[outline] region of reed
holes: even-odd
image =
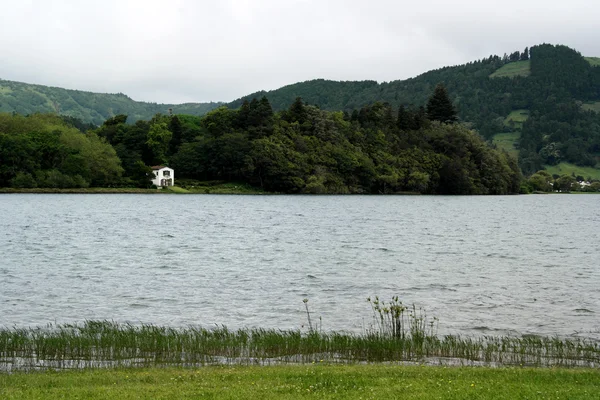
[[[437,335],[437,318],[429,319],[424,312],[414,306],[406,307],[395,297],[388,304],[376,298],[370,301],[375,321],[374,328],[359,334],[335,332],[324,332],[311,328],[307,333],[297,330],[285,331],[255,328],[231,330],[223,326],[212,329],[198,327],[172,328],[146,324],[136,325],[111,321],[86,321],[80,324],[51,325],[35,328],[0,328],[0,370],[11,371],[16,370],[97,368],[108,367],[195,366],[215,364],[258,364],[383,362],[398,361],[461,365],[479,364],[490,365],[567,366],[597,367],[600,363],[600,345],[596,341],[577,338],[571,339],[532,336],[514,337],[466,337]]]

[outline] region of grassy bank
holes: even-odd
[[[319,362],[314,365],[257,367],[224,366],[195,369],[134,369],[69,371],[56,373],[10,374],[0,374],[0,399],[57,399],[61,398],[118,399],[150,398],[159,399],[195,399],[200,398],[223,399],[294,399],[301,398],[370,399],[590,399],[600,396],[600,371],[585,369],[473,368],[454,368],[387,365],[325,365]]]

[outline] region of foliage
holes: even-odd
[[[564,192],[568,193],[573,191],[580,192],[597,192],[600,187],[600,182],[596,180],[589,176],[587,178],[582,175],[577,175],[573,172],[570,174],[564,174],[560,175],[556,174],[551,175],[547,170],[541,170],[532,175],[527,179],[526,184],[531,191],[544,192]]]
[[[28,117],[8,114],[0,114],[0,186],[12,186],[18,188],[84,188],[90,186],[109,186],[118,183],[121,179],[122,170],[119,158],[111,145],[92,132],[84,133],[69,125],[59,117],[51,115],[35,114]]]
[[[442,84],[438,84],[435,89],[433,95],[428,99],[426,110],[428,119],[432,121],[437,121],[445,123],[454,123],[457,119],[456,112],[449,97],[446,89]]]
[[[584,58],[576,51],[565,46],[542,44],[500,56],[494,55],[462,65],[437,69],[407,80],[378,83],[373,81],[349,82],[334,82],[321,79],[293,84],[268,92],[258,92],[229,103],[229,109],[241,109],[237,116],[221,111],[221,116],[234,117],[228,124],[215,123],[233,135],[242,132],[249,143],[278,133],[286,135],[287,128],[276,127],[278,118],[291,124],[297,121],[298,127],[292,128],[307,136],[307,129],[313,117],[303,113],[305,107],[344,113],[344,121],[358,122],[363,129],[379,129],[387,136],[393,113],[400,131],[415,131],[427,124],[425,107],[431,94],[440,82],[448,90],[449,98],[457,111],[457,117],[488,140],[499,133],[518,133],[519,166],[527,176],[546,166],[568,161],[582,167],[595,167],[600,149],[600,113],[596,112],[595,104],[600,101],[600,67],[596,58]],[[90,123],[101,124],[105,119],[127,114],[130,123],[147,120],[157,113],[169,111],[200,115],[220,107],[218,103],[203,104],[165,105],[134,102],[123,94],[104,95],[4,81],[0,81],[0,111],[28,114],[39,111],[60,113]],[[189,157],[176,157],[177,149],[203,135],[207,140],[201,148],[195,147],[204,157],[215,153],[220,145],[212,142],[220,136],[208,119],[204,123],[192,116],[179,115],[174,118],[163,118],[173,136],[164,159],[177,159],[189,170],[192,163]],[[104,137],[115,147],[127,175],[132,173],[137,159],[148,165],[155,161],[151,149],[146,144],[149,122],[143,122],[138,128],[138,138],[128,143],[121,137],[114,141],[107,126],[102,127]],[[222,178],[239,179],[253,168],[249,159],[237,163],[233,168],[223,168],[220,161],[205,171],[192,168],[201,180],[207,175],[218,175]],[[290,188],[307,184],[312,192],[330,191],[337,183],[320,173],[274,185]],[[386,190],[402,177],[392,171],[379,170],[380,182],[386,182]],[[227,146],[245,140],[238,136],[219,144]],[[291,107],[300,96],[302,107]],[[372,121],[380,119],[387,121],[375,127]],[[82,123],[76,126],[81,130],[90,129]],[[252,182],[259,182],[261,178],[254,176]],[[186,146],[187,156],[193,152]],[[440,119],[430,114],[429,119]]]
[[[39,157],[49,165],[39,168],[50,171],[55,169],[73,178],[63,178],[55,173],[39,175],[38,186],[51,187],[71,187],[82,184],[81,177],[92,186],[125,186],[150,187],[148,165],[165,164],[175,168],[179,177],[207,181],[222,181],[249,184],[268,192],[291,193],[390,193],[407,192],[455,194],[506,194],[519,192],[521,176],[516,161],[507,154],[490,148],[477,134],[461,124],[448,124],[428,120],[424,106],[417,109],[407,108],[396,114],[389,104],[377,102],[362,108],[351,116],[338,112],[328,112],[306,104],[298,97],[288,110],[274,113],[268,100],[264,98],[244,103],[238,111],[220,107],[201,117],[156,115],[149,121],[138,121],[133,125],[126,124],[127,116],[119,115],[109,119],[99,128],[84,134],[71,127],[57,137],[57,145],[73,150],[60,156],[53,153]],[[18,172],[33,174],[35,169],[24,164],[32,161],[25,151],[21,164],[6,172],[5,182],[26,186],[26,175],[12,182]],[[446,92],[442,89],[433,94],[429,109],[431,116],[440,103],[447,113],[453,109],[446,95],[441,104],[439,95]],[[37,117],[14,117],[16,121],[35,121]],[[18,142],[11,145],[29,148],[33,146]],[[453,114],[442,118],[451,122]],[[400,114],[400,123],[395,116]]]
[[[530,175],[542,168],[545,164],[566,161],[583,166],[594,166],[600,149],[600,113],[587,112],[594,103],[600,101],[600,69],[594,58],[584,58],[576,51],[565,46],[543,44],[501,57],[495,55],[463,65],[438,69],[407,80],[378,83],[372,82],[335,82],[320,80],[299,83],[266,93],[260,92],[232,102],[231,106],[238,107],[245,99],[265,95],[271,102],[275,110],[286,110],[300,94],[310,104],[314,104],[324,110],[341,110],[353,115],[361,109],[378,101],[399,109],[399,123],[402,130],[409,129],[408,123],[415,123],[404,117],[403,110],[413,108],[413,116],[420,105],[425,105],[429,95],[440,82],[448,89],[453,104],[457,107],[459,120],[469,122],[485,139],[491,139],[495,134],[517,132],[521,135],[517,144],[519,153],[519,164],[525,174]],[[553,155],[547,152],[539,153],[552,142],[558,152]]]
[[[42,113],[54,113],[83,122],[85,126],[102,124],[105,120],[119,114],[128,115],[131,122],[150,118],[157,113],[166,113],[170,108],[173,112],[197,115],[201,115],[221,105],[221,103],[191,103],[178,105],[138,102],[121,93],[115,94],[104,94],[22,83],[4,80],[0,80],[0,112],[25,114]]]

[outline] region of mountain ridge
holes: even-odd
[[[282,110],[288,107],[297,97],[301,97],[307,104],[312,104],[329,111],[341,110],[350,111],[364,106],[376,101],[386,101],[395,106],[401,104],[423,104],[437,82],[429,82],[422,86],[422,95],[415,97],[410,89],[411,98],[407,99],[406,94],[396,93],[393,99],[373,96],[374,91],[386,92],[391,86],[399,93],[399,85],[407,85],[424,80],[429,81],[430,76],[436,77],[448,71],[454,71],[479,61],[443,67],[424,72],[414,77],[398,80],[379,82],[367,79],[358,81],[341,81],[318,78],[292,83],[273,90],[261,90],[230,101],[208,102],[190,102],[175,104],[138,101],[123,93],[105,93],[76,89],[70,89],[54,86],[0,79],[0,112],[15,112],[21,114],[28,114],[38,112],[50,112],[80,119],[84,122],[99,125],[107,119],[119,114],[127,114],[129,123],[142,119],[150,119],[155,113],[168,113],[170,109],[174,114],[204,115],[209,111],[223,105],[233,108],[241,107],[243,101],[264,96],[268,97],[275,110]],[[592,66],[600,66],[600,57],[583,57]],[[504,66],[492,70],[486,77],[493,78]],[[518,60],[514,61],[508,60],[505,66],[514,66],[525,61]],[[343,96],[335,101],[330,101],[337,94],[343,91]],[[513,78],[520,75],[509,73],[505,76]],[[492,55],[487,60],[497,57]]]
[[[130,122],[151,118],[157,113],[168,113],[170,108],[174,113],[197,115],[203,115],[207,112],[224,104],[220,102],[169,104],[137,101],[123,93],[103,93],[36,84],[0,79],[0,112],[15,112],[19,114],[46,113],[54,113],[76,118],[86,123],[101,124],[106,120],[119,114],[128,114]]]

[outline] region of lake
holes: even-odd
[[[483,197],[408,196],[273,196],[78,194],[0,194],[0,326],[21,327],[99,319],[174,326],[186,325],[308,329],[303,299],[307,297],[313,323],[325,330],[362,331],[370,327],[374,317],[366,298],[377,295],[385,301],[397,294],[405,304],[421,306],[430,317],[439,317],[439,334],[484,335],[535,334],[600,338],[600,195],[542,195]]]

